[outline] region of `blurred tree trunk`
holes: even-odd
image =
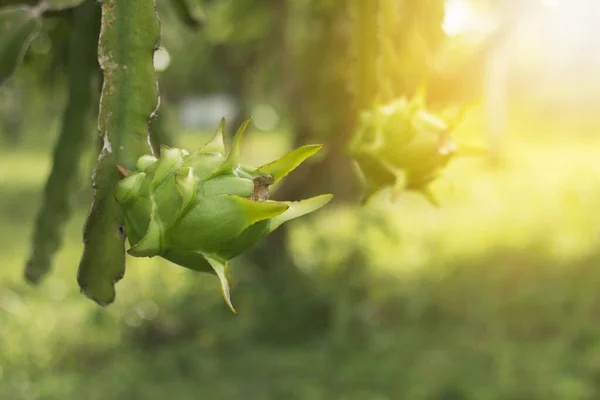
[[[278,17],[277,33],[283,53],[281,64],[283,75],[283,93],[295,131],[295,147],[317,141],[325,144],[321,160],[300,167],[287,177],[282,186],[273,194],[274,198],[284,200],[298,200],[322,193],[334,193],[336,202],[353,200],[355,196],[355,181],[352,176],[351,162],[344,154],[344,147],[354,124],[354,114],[346,87],[345,73],[334,63],[345,60],[347,48],[344,37],[340,33],[340,27],[345,17],[345,1],[339,1],[334,13],[320,16],[323,20],[319,21],[319,46],[305,43],[304,49],[298,49],[298,40],[292,36],[296,33],[291,18],[293,11],[290,2],[276,2]],[[288,250],[288,224],[284,224],[264,239],[253,251],[249,252],[246,259],[254,265],[259,281],[263,282],[270,298],[271,305],[264,309],[272,311],[263,315],[264,326],[268,328],[268,339],[302,340],[330,323],[330,306],[311,280],[299,270]],[[340,73],[337,77],[332,76],[333,71]],[[285,318],[286,324],[276,323]]]
[[[418,71],[424,79],[427,53],[442,39],[443,0],[431,0],[418,4],[408,1],[397,3],[392,0],[336,0],[324,2],[314,0],[309,2],[277,1],[278,25],[276,35],[282,41],[277,45],[282,49],[283,93],[294,125],[296,146],[314,142],[326,144],[321,157],[317,162],[306,164],[287,177],[283,185],[272,195],[275,199],[296,200],[323,193],[334,193],[334,203],[357,202],[357,182],[350,158],[345,155],[346,144],[353,131],[359,110],[372,106],[388,81],[396,82],[388,91],[388,96],[401,96],[413,90],[421,81],[414,76]],[[264,310],[275,310],[262,316],[272,338],[274,326],[283,330],[278,333],[299,337],[305,325],[315,330],[315,323],[325,327],[338,323],[333,320],[334,307],[327,294],[317,293],[316,285],[299,270],[287,248],[288,230],[293,223],[281,227],[263,240],[245,259],[256,266],[255,270],[270,295],[272,305]],[[398,47],[393,50],[406,65],[408,72],[390,67],[385,72],[377,66],[381,58],[379,19],[386,14],[379,11],[382,4],[389,10],[391,6],[405,24],[396,24],[394,19],[386,19],[391,43]],[[409,64],[405,59],[414,51],[414,33],[419,29],[427,44]],[[287,325],[277,324],[284,316]],[[426,26],[422,26],[424,17],[427,22]]]

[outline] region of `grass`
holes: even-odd
[[[436,399],[595,399],[600,397],[600,279],[598,243],[600,228],[599,140],[552,137],[516,137],[518,130],[513,130],[501,168],[492,168],[481,159],[455,161],[434,189],[443,207],[435,210],[420,196],[408,193],[393,205],[382,195],[364,209],[338,204],[292,224],[290,248],[298,265],[313,281],[332,311],[325,330],[317,330],[316,339],[285,346],[257,339],[256,329],[268,330],[276,326],[261,326],[270,304],[242,270],[240,260],[233,295],[241,314],[237,319],[226,312],[215,280],[158,260],[128,259],[127,277],[117,285],[117,302],[103,310],[79,294],[75,276],[81,249],[81,229],[86,211],[87,192],[80,195],[80,205],[66,229],[65,240],[50,278],[38,287],[30,287],[22,281],[22,268],[27,256],[34,219],[49,162],[47,153],[30,149],[0,152],[0,399],[191,399],[331,399],[372,400],[395,399],[423,400]],[[255,164],[279,156],[290,146],[283,136],[277,142],[251,134],[246,160]],[[201,138],[187,134],[181,141],[190,149],[200,144]],[[296,315],[292,313],[275,323],[292,324]],[[476,129],[467,125],[466,136]],[[297,299],[300,309],[306,299]]]

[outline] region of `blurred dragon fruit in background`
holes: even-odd
[[[447,117],[437,116],[425,109],[423,96],[419,93],[411,100],[401,98],[390,103],[361,112],[356,130],[348,146],[348,150],[366,187],[366,192],[362,202],[365,203],[374,195],[382,190],[391,188],[394,199],[404,190],[413,190],[421,192],[437,207],[437,202],[428,187],[439,175],[453,157],[463,150],[468,153],[475,152],[482,153],[473,147],[459,146],[451,136],[451,130],[458,120],[458,115],[451,116],[451,109],[446,110]]]

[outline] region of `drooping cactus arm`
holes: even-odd
[[[14,72],[26,53],[32,40],[38,35],[42,25],[42,16],[53,13],[58,13],[65,9],[75,7],[83,3],[85,0],[0,0],[0,85],[2,85]],[[87,0],[89,3],[94,0]]]
[[[46,183],[44,198],[38,215],[36,227],[33,239],[32,254],[25,271],[26,278],[32,282],[38,282],[49,271],[54,254],[60,247],[63,229],[71,214],[70,200],[79,170],[80,159],[85,145],[91,138],[92,128],[89,123],[93,110],[96,86],[96,72],[98,68],[96,45],[97,45],[100,25],[100,5],[90,0],[74,10],[74,33],[71,37],[69,53],[68,79],[69,95],[68,102],[64,113],[61,132],[54,151],[52,169]]]
[[[121,279],[125,271],[125,237],[123,212],[115,199],[115,186],[121,177],[117,169],[117,164],[132,171],[139,156],[152,152],[148,134],[149,119],[155,113],[159,103],[157,82],[153,65],[153,56],[160,39],[160,25],[154,0],[102,0],[102,24],[98,52],[99,60],[104,76],[99,117],[99,130],[104,140],[104,146],[99,156],[93,179],[95,195],[84,231],[84,251],[79,268],[78,281],[83,293],[101,305],[111,303],[115,296],[114,284]]]
[[[0,10],[0,85],[2,85],[12,74],[20,63],[24,56],[30,43],[38,34],[41,26],[40,15],[40,10],[27,6],[12,7]]]

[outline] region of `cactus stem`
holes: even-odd
[[[84,294],[99,304],[108,304],[115,300],[115,285],[125,274],[125,236],[119,229],[124,222],[123,212],[115,197],[115,185],[121,178],[116,164],[134,170],[138,159],[145,154],[153,154],[149,137],[149,121],[156,113],[159,106],[158,85],[153,64],[153,55],[160,42],[160,24],[154,0],[102,0],[102,21],[98,49],[98,58],[104,76],[98,121],[99,133],[103,137],[105,145],[99,156],[93,179],[94,197],[84,229],[84,249],[78,272],[78,282]]]

